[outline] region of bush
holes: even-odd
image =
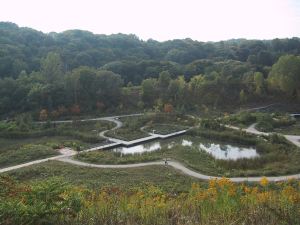
[[[187,134],[193,136],[200,136],[208,139],[212,139],[223,141],[236,143],[245,145],[249,145],[253,146],[257,144],[257,140],[256,136],[248,134],[247,133],[243,131],[239,131],[227,130],[225,129],[220,132],[220,131],[199,128],[195,128],[188,131]]]
[[[201,128],[206,129],[220,130],[224,130],[224,127],[222,125],[221,126],[219,122],[214,119],[202,119],[200,125]]]
[[[34,138],[46,136],[66,136],[78,139],[84,142],[91,143],[98,143],[104,141],[105,139],[101,137],[96,134],[92,135],[93,134],[88,134],[81,132],[56,128],[49,128],[51,129],[47,129],[38,131],[30,131],[26,132],[20,131],[4,131],[0,132],[0,137],[7,138],[14,138],[18,139],[27,138]]]
[[[61,219],[68,220],[76,215],[80,210],[82,206],[82,200],[80,193],[72,191],[70,187],[60,179],[54,178],[41,182],[37,182],[29,186],[17,184],[15,181],[8,177],[0,177],[0,218],[1,224],[10,225],[18,224],[19,225],[56,225]]]
[[[103,188],[99,190],[74,189],[58,179],[52,179],[27,185],[17,184],[6,176],[0,180],[0,220],[6,225],[32,225],[77,224],[102,225],[122,224],[167,225],[196,224],[202,225],[231,224],[250,224],[261,225],[288,224],[295,225],[300,224],[300,184],[296,181],[292,181],[272,184],[264,177],[259,184],[236,184],[225,178],[219,179],[213,179],[204,185],[195,182],[186,193],[174,194],[169,193],[149,184],[147,188],[137,188],[133,190],[123,191],[117,187]]]

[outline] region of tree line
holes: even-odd
[[[246,63],[258,71],[265,73],[266,67],[272,66],[276,62],[281,55],[290,54],[298,55],[300,52],[300,38],[265,40],[253,40],[239,39],[216,42],[201,42],[188,39],[159,42],[151,39],[146,41],[141,40],[135,35],[116,34],[110,35],[97,35],[87,31],[77,30],[71,30],[60,33],[51,33],[47,34],[28,28],[19,27],[14,23],[0,22],[0,77],[12,77],[17,78],[23,70],[29,73],[40,70],[42,66],[41,59],[46,57],[49,52],[54,52],[60,55],[63,63],[62,68],[65,73],[81,66],[85,66],[107,70],[121,75],[125,83],[131,82],[134,84],[139,84],[146,78],[157,77],[160,72],[168,70],[172,77],[184,74],[186,78],[203,73],[207,66],[219,62],[230,60]]]
[[[285,98],[292,101],[299,101],[300,95],[300,42],[298,38],[288,39],[276,39],[268,41],[252,40],[232,40],[213,43],[209,42],[205,43],[188,39],[159,42],[153,40],[143,41],[132,35],[117,34],[108,36],[104,35],[95,35],[89,32],[77,30],[56,33],[44,34],[28,28],[20,28],[16,25],[11,23],[0,23],[0,115],[4,117],[23,112],[35,112],[40,119],[54,118],[66,115],[78,115],[82,113],[97,112],[152,109],[169,112],[175,110],[181,111],[198,110],[205,110],[210,107],[218,108],[228,105],[238,105],[250,102],[275,100]]]

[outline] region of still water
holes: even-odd
[[[255,148],[249,147],[243,147],[235,145],[214,142],[205,140],[198,138],[194,138],[192,139],[186,136],[177,137],[165,140],[159,140],[146,143],[134,146],[128,147],[120,147],[111,150],[119,153],[120,151],[121,155],[128,154],[139,154],[147,152],[157,151],[162,148],[166,148],[170,149],[176,145],[186,146],[198,149],[200,151],[205,151],[213,156],[214,158],[219,159],[230,160],[234,160],[242,158],[253,158],[259,156]]]

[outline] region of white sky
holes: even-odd
[[[202,41],[213,41],[224,40],[233,38],[266,39],[292,37],[300,37],[300,0],[83,0],[0,0],[0,21],[10,21],[22,26],[30,27],[47,33],[52,31],[59,32],[71,29],[77,29],[88,30],[94,33],[100,34],[123,33],[127,34],[132,33],[145,40],[150,38],[161,41],[172,39],[190,38]]]

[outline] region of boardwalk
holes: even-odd
[[[181,135],[187,132],[187,130],[183,130],[181,131],[180,131],[172,133],[165,135],[159,134],[149,133],[149,136],[143,138],[137,139],[130,141],[126,141],[109,137],[107,138],[111,141],[115,142],[117,144],[125,146],[129,146],[136,145],[141,143],[150,141],[158,139],[165,139],[176,136]]]
[[[289,115],[296,118],[299,118],[300,117],[300,113],[293,113]]]

